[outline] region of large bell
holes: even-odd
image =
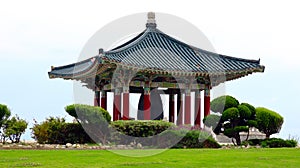
[[[157,88],[152,88],[150,94],[150,101],[151,105],[150,112],[151,113],[150,118],[152,120],[162,120],[164,115],[163,114],[163,109],[162,100],[160,96],[159,91]],[[142,93],[139,100],[138,107],[138,111],[137,116],[138,120],[144,120],[144,93]]]

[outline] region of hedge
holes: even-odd
[[[287,147],[296,147],[298,143],[297,141],[292,139],[293,140],[286,140],[279,138],[272,138],[268,139],[251,139],[243,143],[247,143],[252,146],[260,145],[262,147],[272,148]]]
[[[124,134],[129,136],[140,137],[147,137],[151,136],[156,135],[176,125],[173,125],[175,124],[166,121],[156,120],[151,120],[147,121],[141,120],[119,120],[117,121],[111,122],[111,127]]]

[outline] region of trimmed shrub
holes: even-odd
[[[221,145],[214,139],[210,136],[211,137],[209,137],[204,141],[203,142],[203,148],[221,148]]]
[[[110,135],[111,131],[110,130],[109,125],[111,118],[110,114],[104,109],[100,107],[91,106],[89,105],[78,104],[74,104],[65,107],[66,112],[72,116],[81,124],[84,129],[88,134],[96,143],[100,143],[105,144],[108,142],[108,138],[112,135]]]
[[[227,109],[233,107],[238,107],[239,103],[239,101],[233,97],[228,95],[224,95],[226,96],[221,96],[217,98],[214,99],[211,103],[211,110],[215,112],[219,112],[221,113]]]
[[[63,144],[67,143],[71,143],[73,144],[77,143],[81,144],[88,143],[94,143],[94,142],[85,131],[79,123],[65,123],[64,130],[61,131],[65,134],[64,142]]]
[[[250,104],[246,103],[241,103],[241,105],[247,106],[251,113],[251,119],[255,119],[256,115],[256,111],[255,107]]]
[[[213,127],[213,129],[217,127],[220,121],[221,117],[221,116],[213,114],[206,116],[203,118],[203,122],[206,126],[211,127]]]
[[[279,114],[273,111],[266,108],[260,107],[258,108],[256,108],[256,114],[257,128],[262,132],[266,134],[266,138],[267,138],[271,137],[269,136],[275,133],[279,133],[280,130],[284,120],[282,116]]]
[[[170,147],[175,148],[204,148],[202,147],[211,148],[216,148],[221,146],[207,133],[197,130],[190,130],[194,128],[188,126],[182,126],[178,127],[171,123],[164,121],[131,121],[124,121],[121,120],[117,121],[111,122],[111,127],[116,130],[113,135],[111,141],[117,144],[129,144],[132,142],[140,143],[144,146],[151,146],[155,148],[166,148]]]
[[[206,132],[204,132],[197,130],[192,130],[180,129],[178,130],[168,130],[160,134],[159,137],[160,138],[157,145],[160,148],[170,147],[175,148],[218,148],[222,147]],[[178,141],[178,142],[174,144],[174,139]]]
[[[117,121],[111,122],[111,127],[124,134],[129,136],[138,137],[147,137],[156,135],[168,129],[169,128],[174,126],[174,124],[169,122],[158,120],[152,120],[147,121],[139,120],[119,120]]]
[[[247,141],[249,145],[253,146],[260,145],[260,146],[265,148],[267,147],[271,148],[288,147],[296,147],[298,143],[296,140],[286,140],[279,138],[272,138],[268,139],[251,139]]]
[[[188,131],[187,129],[170,129],[165,131],[160,134],[159,135],[158,140],[156,144],[153,145],[156,146],[159,148],[171,148],[169,147],[176,148],[182,148],[185,146],[179,142],[184,138]]]
[[[114,121],[110,123],[111,132],[110,141],[111,142],[117,144],[129,144],[132,142],[140,143],[144,146],[155,146],[156,142],[158,141],[157,137],[153,138],[152,136],[157,135],[170,128],[175,126],[174,124],[169,122],[158,120],[151,120],[147,121],[139,120],[117,120],[119,121]]]
[[[285,147],[296,147],[297,144],[298,143],[292,140],[285,140],[278,138],[269,138],[271,139],[266,139],[263,141],[266,145],[266,147],[274,148]]]
[[[231,120],[237,120],[239,117],[239,112],[238,108],[234,107],[230,107],[232,108],[229,108],[223,112],[222,117],[221,116],[222,121]]]
[[[246,119],[250,119],[252,113],[251,112],[249,108],[245,105],[239,105],[238,108],[239,113],[240,117]]]
[[[93,122],[95,118],[93,117],[96,117],[96,119],[100,117],[105,119],[108,123],[111,121],[111,117],[108,111],[100,107],[87,105],[81,104],[73,104],[65,107],[65,111],[70,115],[80,122],[80,123],[87,119],[88,121],[92,121]],[[96,120],[95,122],[97,122]]]
[[[219,148],[221,147],[207,132],[203,132],[198,130],[190,130],[192,131],[188,131],[182,139],[175,145],[172,148],[209,148]]]

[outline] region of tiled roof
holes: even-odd
[[[231,57],[218,54],[200,49],[189,45],[175,39],[162,32],[156,28],[147,28],[144,32],[140,34],[132,40],[123,45],[104,53],[102,59],[107,60],[125,65],[156,70],[175,71],[193,72],[212,73],[235,71],[241,71],[250,70],[263,71],[264,67],[260,65],[259,60],[250,60]]]
[[[98,56],[73,64],[54,68],[49,73],[49,78],[60,78],[71,79],[77,77],[91,76],[91,72],[95,72],[100,67],[111,63],[135,68],[136,69],[158,72],[167,72],[171,73],[174,72],[194,74],[202,76],[224,74],[231,77],[229,80],[241,77],[254,72],[264,72],[264,66],[260,65],[260,60],[251,60],[227,56],[211,52],[195,47],[191,46],[168,35],[157,29],[155,24],[150,24],[145,30],[135,37],[127,42],[111,50],[103,52]]]

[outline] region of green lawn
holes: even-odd
[[[300,167],[300,149],[286,149],[283,148],[279,149],[227,149],[229,150],[221,149],[177,149],[167,150],[159,154],[146,157],[128,157],[119,155],[109,151],[101,150],[0,150],[0,167],[62,167],[144,167],[142,168],[151,167],[228,167]],[[125,150],[117,152],[122,152],[125,154],[129,154],[144,155],[150,152],[157,152],[154,150]]]

